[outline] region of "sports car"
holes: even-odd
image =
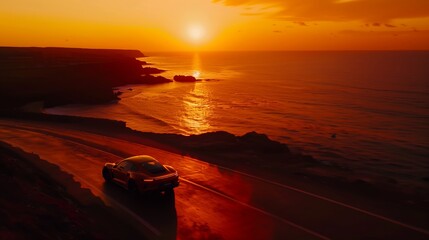
[[[172,167],[167,165],[163,165],[154,158],[147,155],[141,155],[137,156],[131,157],[122,160],[116,163],[106,163],[103,168],[102,174],[106,182],[114,182],[134,193],[138,193],[151,191],[172,192],[174,188],[179,185],[179,179],[178,172]]]

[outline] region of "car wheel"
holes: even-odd
[[[139,190],[137,185],[135,181],[131,180],[128,183],[128,188],[129,192],[133,195],[137,195],[135,196],[139,195]]]
[[[102,174],[104,179],[105,179],[106,182],[111,182],[112,180],[112,175],[108,169],[107,168],[103,168]]]

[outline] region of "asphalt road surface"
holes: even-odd
[[[143,145],[137,142],[133,142],[82,131],[69,129],[49,124],[0,120],[0,139],[27,152],[38,154],[41,158],[59,166],[62,170],[73,175],[76,181],[80,182],[83,188],[88,188],[96,196],[125,216],[142,229],[146,237],[153,239],[429,239],[429,230],[425,229],[426,222],[420,226],[408,223],[338,199],[334,196],[325,196],[291,185],[271,181],[188,157]],[[115,185],[105,184],[101,174],[101,169],[105,162],[115,162],[129,156],[142,154],[151,155],[162,163],[174,166],[179,171],[181,183],[175,190],[175,197],[171,199],[160,196],[131,197],[125,190]]]

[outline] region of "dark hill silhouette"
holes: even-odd
[[[34,101],[44,101],[46,106],[51,106],[74,103],[100,103],[107,102],[117,99],[117,95],[113,92],[112,88],[127,84],[162,83],[171,81],[162,77],[152,77],[148,74],[163,72],[155,68],[143,68],[146,63],[137,59],[144,56],[140,51],[132,50],[92,49],[66,48],[38,48],[0,47],[0,108],[16,108],[26,103]]]

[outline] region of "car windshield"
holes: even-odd
[[[152,174],[158,174],[162,173],[167,172],[163,165],[156,161],[146,161],[148,162],[144,162],[141,164],[142,168]]]

